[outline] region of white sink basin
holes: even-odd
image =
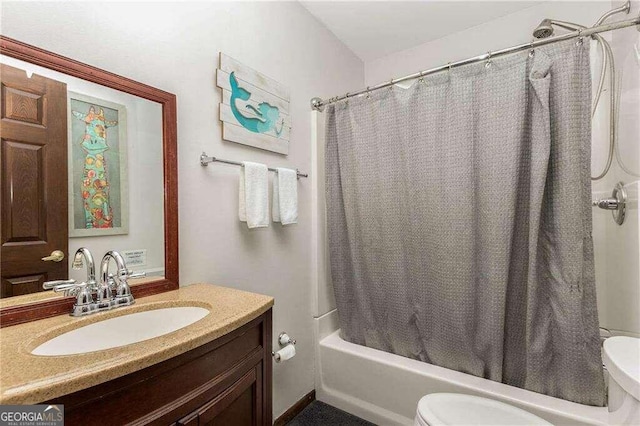
[[[127,345],[161,336],[183,328],[203,318],[209,314],[209,310],[201,307],[172,307],[133,313],[90,324],[55,337],[36,347],[31,353],[35,355],[48,356],[54,356],[78,354],[103,350]]]

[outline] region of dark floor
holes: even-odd
[[[323,426],[328,425],[351,426],[375,426],[374,424],[322,402],[316,400],[311,403],[301,412],[286,425],[289,426]]]

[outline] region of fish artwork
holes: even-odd
[[[98,113],[95,107],[91,106],[86,114],[79,111],[72,111],[73,116],[86,124],[85,131],[81,143],[83,149],[86,153],[84,162],[82,186],[82,197],[84,209],[85,225],[87,229],[96,228],[113,228],[113,217],[109,194],[110,186],[107,171],[107,166],[104,154],[109,148],[107,141],[107,128],[116,126],[118,122],[105,119],[104,111],[101,107]]]
[[[246,108],[252,111],[256,115],[251,117],[245,116],[238,108],[236,104],[237,100],[247,101],[251,98],[251,93],[245,89],[239,86],[238,81],[235,75],[235,72],[231,72],[229,79],[231,89],[231,95],[230,106],[234,116],[239,123],[246,129],[255,133],[264,133],[273,130],[278,138],[282,132],[284,125],[284,119],[281,120],[279,130],[277,127],[280,116],[279,109],[266,102],[259,103],[257,108],[250,104],[246,104]]]

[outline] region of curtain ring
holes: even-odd
[[[534,46],[533,47],[534,42],[533,39],[530,43],[530,47],[531,49],[529,53],[529,57],[531,58],[534,57],[535,53]]]
[[[425,83],[426,85],[423,74],[424,72],[425,71],[420,71],[419,76],[418,82],[421,83]]]
[[[366,99],[369,99],[370,97],[370,86],[367,86],[366,89]]]
[[[393,84],[394,80],[393,78],[392,78],[389,83],[390,84],[389,86],[389,90],[392,91],[393,91],[394,83]]]
[[[576,46],[581,46],[583,44],[582,29],[578,29],[578,39],[576,43]]]
[[[452,74],[452,63],[450,62],[447,63],[448,67],[448,71],[449,77],[451,80]]]
[[[492,55],[490,51],[486,53],[488,54],[487,59],[485,64],[485,68],[490,68],[492,64],[491,57]]]

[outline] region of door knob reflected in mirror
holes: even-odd
[[[61,262],[64,258],[65,257],[64,253],[60,250],[54,250],[50,255],[42,258],[41,260],[44,261],[48,261]]]

